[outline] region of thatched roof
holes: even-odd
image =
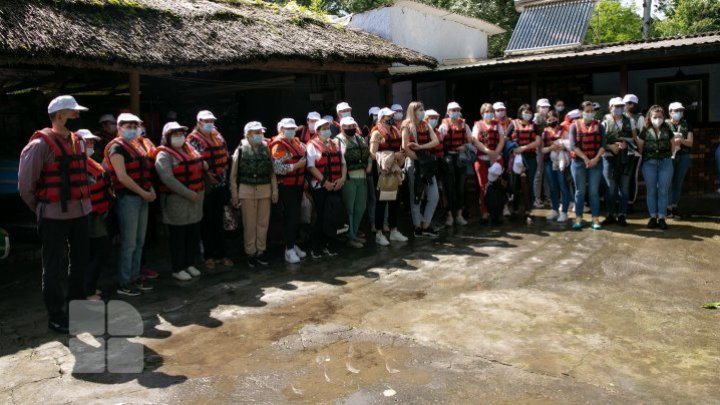
[[[300,10],[293,10],[257,0],[1,0],[0,9],[0,64],[18,64],[68,66],[122,71],[138,69],[141,73],[190,71],[237,68],[252,68],[268,70],[293,70],[299,68],[325,70],[383,70],[392,63],[411,65],[435,66],[436,61],[429,57],[399,46],[377,36],[325,22],[322,17]]]

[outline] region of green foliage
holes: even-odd
[[[585,44],[598,44],[642,39],[642,19],[636,13],[634,7],[623,6],[618,0],[602,0],[596,4],[585,39]]]
[[[720,0],[665,0],[660,3],[659,9],[665,13],[666,17],[664,20],[659,20],[654,23],[654,33],[658,36],[672,36],[692,34],[720,30]]]

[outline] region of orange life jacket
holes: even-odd
[[[110,160],[109,151],[114,144],[119,144],[126,151],[130,158],[129,161],[125,161],[125,167],[127,175],[142,188],[147,191],[151,190],[153,175],[153,165],[150,157],[145,149],[128,142],[121,137],[117,137],[106,145],[104,153],[104,164],[111,175],[111,181],[114,189],[117,191],[128,189],[118,179]]]
[[[431,142],[432,139],[430,135],[429,125],[425,121],[421,121],[417,127],[416,126],[416,131],[417,137],[414,141],[419,145],[423,145]],[[422,154],[429,154],[433,152],[429,150],[418,150],[414,152],[419,155]]]
[[[532,121],[528,121],[528,125],[523,125],[522,120],[516,119],[513,123],[514,130],[512,134],[510,135],[510,139],[514,140],[519,146],[524,146],[530,144],[535,141],[536,135],[535,129],[535,125]],[[536,153],[536,150],[526,150],[525,154],[526,153]]]
[[[326,181],[334,182],[338,180],[342,177],[342,156],[340,147],[336,144],[334,140],[329,141],[328,145],[325,144],[320,140],[316,138],[310,141],[321,154],[321,157],[315,161],[315,166],[323,175]]]
[[[548,147],[552,145],[556,141],[563,138],[563,134],[562,129],[558,128],[556,129],[548,126],[544,129],[542,138],[544,147]]]
[[[110,191],[111,184],[110,183],[109,173],[103,168],[101,164],[92,159],[88,159],[88,173],[94,178],[94,182],[90,181],[89,191],[92,204],[92,211],[99,215],[103,215],[109,211],[111,198]]]
[[[581,150],[589,159],[593,159],[597,154],[602,144],[602,138],[600,130],[600,123],[596,120],[592,120],[588,129],[584,124],[584,120],[581,125],[581,120],[578,120],[574,123],[576,131],[576,139],[575,146]]]
[[[229,160],[229,156],[226,143],[224,139],[217,131],[213,130],[210,135],[211,141],[197,130],[195,130],[188,135],[188,139],[193,140],[201,145],[203,150],[201,155],[204,161],[208,163],[210,173],[217,175],[221,174],[227,170]]]
[[[204,189],[203,170],[203,160],[199,153],[193,149],[187,142],[183,147],[183,151],[178,151],[173,148],[165,146],[159,146],[158,152],[162,151],[168,153],[179,162],[173,166],[173,176],[186,187],[191,190],[197,192]],[[158,188],[160,193],[172,193],[169,187],[161,182]]]
[[[478,127],[479,141],[482,143],[488,148],[494,151],[497,147],[500,141],[500,137],[498,127],[498,122],[492,119],[489,125],[483,120],[479,120],[474,124]],[[484,154],[484,152],[478,151],[478,154]]]
[[[287,164],[294,164],[300,161],[306,154],[306,149],[302,142],[295,142],[296,138],[290,143],[282,133],[273,138],[269,144],[269,148],[272,150],[276,145],[284,150],[291,156],[284,162]],[[283,175],[276,175],[279,183],[285,186],[301,186],[304,184],[305,172],[305,167],[303,167]]]
[[[443,139],[443,145],[445,153],[455,150],[466,143],[466,136],[465,119],[459,119],[457,125],[453,125],[451,118],[446,118],[441,122],[447,127],[447,133]]]
[[[393,125],[390,126],[390,131],[388,131],[382,125],[374,127],[371,131],[371,134],[377,130],[382,136],[382,140],[378,147],[378,151],[388,151],[397,152],[401,150],[402,146],[402,139],[397,128]]]

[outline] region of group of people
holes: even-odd
[[[67,331],[66,301],[77,299],[103,299],[97,281],[113,248],[107,223],[109,214],[116,218],[120,244],[117,269],[118,294],[134,297],[153,288],[147,280],[157,277],[156,272],[141,270],[150,203],[158,199],[168,238],[172,277],[183,282],[202,275],[195,262],[202,252],[205,269],[233,265],[225,245],[224,226],[228,213],[240,210],[247,266],[268,266],[267,242],[272,210],[281,212],[285,261],[292,264],[338,254],[340,228],[347,231],[345,242],[349,248],[363,248],[371,237],[378,247],[409,240],[398,228],[402,200],[408,204],[414,237],[435,237],[443,227],[467,225],[465,192],[468,174],[477,176],[481,221],[497,224],[515,212],[533,222],[532,209],[541,207],[543,194],[552,201],[547,219],[564,223],[574,203],[574,229],[582,229],[587,195],[593,230],[616,223],[624,226],[636,172],[641,171],[646,182],[650,228],[667,229],[667,214],[675,215],[694,137],[679,103],[672,103],[666,112],[661,106],[651,106],[645,119],[640,113],[636,95],[610,99],[608,115],[598,117],[599,104],[587,101],[567,113],[563,101],[538,100],[535,109],[526,104],[519,107],[516,118],[510,118],[503,102],[482,104],[480,121],[468,124],[458,102],[450,102],[442,114],[414,100],[408,106],[372,107],[365,125],[358,123],[348,102],[336,105],[336,119],[311,111],[302,126],[290,118],[282,118],[271,133],[260,121],[247,122],[240,145],[231,152],[212,111],[198,111],[193,128],[171,120],[165,124],[157,147],[146,136],[141,118],[129,113],[101,116],[99,132],[69,130],[66,123],[88,110],[70,96],[59,96],[47,107],[52,126],[35,132],[20,156],[19,195],[36,214],[42,246],[43,294],[52,330]],[[302,223],[310,223],[309,242],[302,249],[298,233]],[[600,222],[600,190],[604,190],[608,215]],[[70,266],[67,296],[60,282]],[[312,205],[312,213],[302,211]]]

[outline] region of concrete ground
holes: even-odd
[[[636,215],[628,228],[573,232],[566,225],[548,224],[539,219],[534,225],[507,224],[495,229],[476,225],[444,232],[440,238],[345,252],[343,256],[288,268],[277,261],[271,268],[251,272],[241,266],[206,271],[200,279],[185,283],[161,279],[154,293],[126,300],[142,312],[145,334],[136,340],[145,346],[145,368],[141,374],[76,374],[66,338],[48,332],[39,293],[37,263],[16,264],[26,269],[13,280],[5,279],[0,289],[0,403],[177,403],[294,402],[393,403],[720,403],[720,312],[701,308],[706,301],[720,301],[720,199],[697,200],[694,218],[671,222],[669,232],[645,230],[645,217]]]

